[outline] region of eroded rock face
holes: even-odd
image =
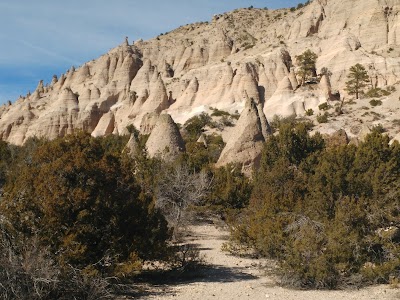
[[[180,27],[169,33],[147,41],[138,40],[132,45],[125,41],[119,46],[95,60],[86,63],[77,69],[73,68],[58,78],[54,76],[48,86],[41,81],[34,92],[18,99],[13,105],[0,107],[0,138],[15,144],[21,144],[30,136],[43,136],[54,138],[82,129],[96,136],[114,133],[127,134],[127,125],[134,124],[138,129],[145,114],[169,113],[176,122],[183,124],[188,118],[211,107],[240,113],[244,106],[244,99],[250,98],[255,101],[260,116],[263,112],[269,120],[272,116],[304,115],[308,108],[318,112],[318,105],[328,101],[334,91],[346,96],[345,85],[346,75],[350,66],[359,63],[367,67],[374,85],[378,87],[395,84],[400,78],[400,3],[396,0],[315,0],[300,10],[293,12],[286,10],[241,9],[214,17],[211,22],[196,23]],[[318,55],[317,74],[325,67],[333,74],[328,77],[323,76],[320,83],[311,90],[300,87],[296,74],[295,57],[309,48]],[[268,125],[261,121],[262,130],[267,137]]]
[[[140,126],[140,130],[141,134],[145,135],[150,134],[156,125],[160,115],[158,113],[154,112],[152,113],[148,113],[143,116]]]
[[[185,145],[181,135],[177,126],[169,114],[163,114],[158,117],[157,122],[150,135],[146,143],[147,152],[150,157],[154,157],[158,156],[164,160],[168,161],[172,161],[176,159],[181,153],[185,151]]]
[[[217,166],[222,166],[231,163],[238,163],[242,165],[242,171],[246,174],[251,174],[253,167],[257,167],[260,159],[263,146],[265,140],[261,124],[261,120],[262,116],[260,116],[255,101],[251,99],[248,99],[245,106],[235,127],[231,133],[217,163]]]
[[[129,156],[134,157],[139,154],[140,150],[139,143],[138,139],[136,135],[132,133],[130,136],[130,138],[123,151],[123,152],[128,154]]]
[[[91,134],[95,137],[108,135],[113,133],[116,127],[115,126],[115,117],[112,111],[109,112],[104,114],[100,119],[95,129]]]

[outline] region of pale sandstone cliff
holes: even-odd
[[[264,139],[268,130],[263,114],[269,119],[276,115],[287,116],[293,114],[303,116],[308,108],[318,113],[318,105],[329,100],[333,93],[339,92],[342,96],[347,97],[344,87],[349,67],[357,63],[366,66],[375,86],[381,87],[398,84],[400,77],[400,2],[396,0],[316,0],[302,9],[294,11],[287,10],[242,9],[216,16],[211,21],[187,25],[147,41],[138,40],[131,44],[126,41],[108,53],[76,69],[72,68],[59,78],[54,77],[47,86],[41,82],[33,93],[19,99],[13,105],[6,105],[0,108],[0,138],[12,143],[21,144],[28,138],[35,135],[53,138],[83,129],[96,136],[127,133],[126,125],[133,124],[139,128],[143,118],[141,129],[143,133],[149,133],[154,129],[156,116],[163,112],[169,113],[176,122],[183,123],[190,117],[205,110],[210,106],[232,112],[243,110],[245,98],[252,98],[256,104]],[[298,88],[295,57],[309,48],[318,55],[317,73],[325,66],[333,75],[329,77],[323,76],[319,84],[307,88]],[[354,120],[362,117],[357,114],[353,117],[339,117],[337,122],[326,125],[319,125],[317,129],[328,133],[344,128],[351,137],[350,128],[356,126]],[[390,96],[383,106],[381,114],[390,114],[389,120],[395,120],[398,113]],[[362,119],[373,127],[375,120]],[[388,127],[395,136],[399,129]]]
[[[263,146],[266,137],[262,129],[261,120],[266,118],[259,114],[256,103],[252,99],[248,99],[245,106],[235,127],[228,138],[227,143],[223,150],[217,163],[217,167],[225,165],[229,163],[240,163],[242,166],[242,171],[246,174],[251,174],[253,166],[257,167],[260,159]]]
[[[147,152],[150,157],[159,157],[167,161],[172,161],[176,159],[181,153],[185,151],[185,145],[181,135],[177,126],[169,114],[163,114],[159,116],[155,125],[151,132],[149,137],[146,143]]]

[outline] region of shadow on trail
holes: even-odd
[[[131,286],[130,292],[120,293],[121,296],[127,296],[119,299],[146,299],[149,297],[161,297],[175,295],[179,292],[180,288],[191,284],[212,283],[227,283],[249,281],[259,278],[250,274],[245,267],[227,266],[215,264],[200,263],[198,264],[191,264],[187,269],[176,269],[168,271],[154,270],[145,272],[135,279],[135,284]],[[195,231],[187,231],[187,235],[183,238],[186,244],[189,245],[200,252],[200,258],[202,253],[216,249],[208,246],[207,240],[214,240],[216,239],[224,241],[229,237],[226,233],[222,232],[218,234],[208,232],[206,233]],[[206,225],[213,224],[213,222],[199,222],[200,225],[205,223]]]
[[[154,273],[154,272],[142,275],[138,280],[134,293],[125,294],[128,296],[134,296],[135,298],[144,298],[150,296],[155,296],[173,294],[173,288],[182,285],[186,285],[194,283],[211,283],[215,282],[222,283],[227,283],[231,282],[253,280],[258,277],[245,273],[243,268],[228,268],[223,266],[213,265],[200,265],[196,269],[182,272],[176,271]]]
[[[172,286],[177,285],[184,285],[199,282],[231,282],[253,280],[257,278],[257,277],[244,272],[243,268],[228,268],[223,266],[213,265],[202,265],[193,270],[181,271],[174,271],[145,274],[139,277],[139,282],[146,282],[155,285],[168,285]]]

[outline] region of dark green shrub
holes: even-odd
[[[192,169],[199,171],[206,167],[210,164],[216,163],[225,145],[220,135],[208,135],[204,137],[206,141],[207,147],[202,143],[195,141],[186,141],[186,153],[184,156],[186,163]]]
[[[213,184],[210,192],[205,199],[205,205],[211,208],[215,212],[223,213],[233,209],[241,209],[247,206],[252,189],[252,185],[250,179],[244,176],[240,171],[241,170],[240,166],[231,165],[215,169],[211,169],[211,176],[213,179]]]
[[[324,103],[323,103],[318,106],[319,110],[323,110],[325,111],[329,109],[330,109],[330,107],[328,103],[326,102]]]
[[[285,124],[290,124],[288,125],[293,126],[297,123],[296,119],[296,115],[292,115],[287,117],[283,117],[276,115],[275,114],[271,122],[270,123],[271,128],[273,131],[277,131],[279,128]]]
[[[325,113],[321,115],[322,114],[318,114],[317,117],[317,121],[320,123],[327,123],[328,121],[328,115],[325,111]]]
[[[220,121],[221,123],[224,127],[230,127],[234,126],[234,125],[230,117],[229,115],[229,117],[225,115],[223,116],[222,117]]]
[[[314,113],[313,109],[309,109],[306,111],[306,115],[308,116],[312,116]]]
[[[381,134],[379,128],[373,128],[371,133],[358,147],[346,144],[332,147],[325,147],[318,136],[309,137],[306,131],[288,127],[280,129],[280,134],[271,137],[266,143],[259,170],[256,174],[249,206],[231,220],[233,240],[254,248],[259,254],[277,259],[280,266],[280,272],[283,283],[299,287],[333,288],[346,285],[359,285],[367,283],[386,283],[390,280],[399,280],[400,228],[396,225],[400,220],[400,208],[398,204],[400,181],[397,175],[400,167],[400,145],[396,142],[389,146],[389,136]]]
[[[372,127],[374,128],[372,130],[380,134],[386,132],[386,131],[382,124],[379,124]]]
[[[94,138],[82,133],[45,143],[33,151],[30,161],[20,167],[17,174],[13,174],[13,180],[8,181],[4,188],[5,196],[2,200],[0,208],[15,230],[28,237],[37,235],[42,246],[49,247],[52,253],[57,253],[57,262],[62,266],[70,265],[91,272],[104,272],[118,276],[131,274],[139,270],[142,259],[160,258],[164,251],[169,234],[165,220],[153,207],[152,199],[144,193],[132,174],[132,170],[120,158],[123,143],[118,144],[112,141],[114,137]]]
[[[204,113],[201,114],[193,117],[186,121],[184,125],[184,129],[186,130],[188,134],[188,138],[193,141],[193,140],[197,140],[202,132],[203,132],[203,128],[211,123],[212,119],[211,118],[208,114]]]
[[[4,185],[8,171],[12,158],[11,148],[9,144],[3,141],[0,141],[0,192],[1,190],[3,185]]]
[[[366,97],[371,98],[379,98],[385,96],[387,96],[391,94],[391,91],[387,90],[384,90],[380,88],[371,88],[373,89],[369,89],[365,94]]]
[[[224,116],[230,116],[230,113],[226,112],[227,111],[220,110],[216,108],[211,108],[213,112],[212,111],[211,116],[219,117]]]
[[[382,105],[382,101],[380,100],[373,99],[369,101],[370,105],[373,106],[373,107]]]

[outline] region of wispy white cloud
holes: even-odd
[[[59,59],[77,66],[81,64],[82,63],[78,61],[63,55],[50,50],[43,47],[37,46],[39,45],[34,45],[26,41],[22,40],[17,40],[17,42],[32,49],[42,53],[49,56]]]

